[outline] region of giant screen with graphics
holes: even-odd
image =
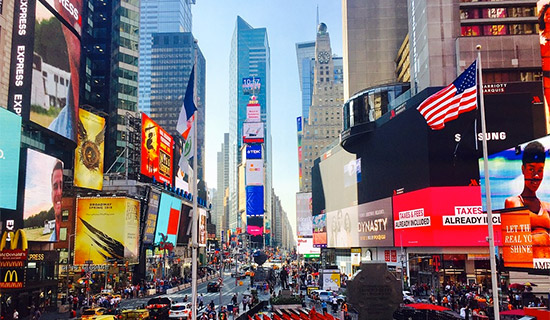
[[[82,0],[71,0],[61,1],[45,0],[37,1],[15,0],[14,27],[12,42],[12,59],[9,90],[8,108],[25,119],[29,119],[33,122],[71,140],[76,140],[79,108],[79,102],[80,41]]]
[[[93,198],[77,198],[76,213],[76,233],[74,259],[76,265],[86,264],[86,261],[91,261],[97,265],[109,264],[114,261],[123,261],[136,262],[138,258],[139,241],[140,201],[123,197],[95,197]]]
[[[157,181],[172,184],[172,175],[173,171],[172,166],[174,139],[161,127],[144,113],[141,113],[142,119],[141,159],[141,173],[148,177],[154,177]]]
[[[83,109],[79,109],[78,124],[77,147],[75,151],[74,180],[74,185],[80,187],[98,190],[102,190],[103,184],[104,146],[106,123],[105,118]]]
[[[181,200],[165,193],[161,193],[160,202],[158,212],[156,231],[154,239],[154,243],[157,244],[162,241],[162,236],[165,236],[167,241],[171,243],[175,246],[177,241],[178,232],[180,216],[181,214],[182,204]]]
[[[0,107],[0,127],[3,128],[2,137],[0,140],[0,186],[2,186],[2,192],[0,192],[0,208],[15,210],[17,206],[17,197],[18,181],[20,154],[21,136],[21,117]]]

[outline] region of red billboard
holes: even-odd
[[[173,143],[174,145],[173,139],[167,132],[145,114],[142,112],[142,128],[141,151],[141,173],[149,177],[153,177],[160,182],[172,183],[172,173]]]
[[[486,239],[488,235],[487,216],[482,212],[480,187],[432,187],[398,195],[393,197],[394,233],[394,245],[409,247],[434,246],[489,246]],[[500,220],[500,214],[493,214],[494,233],[495,245],[500,245],[501,241]]]

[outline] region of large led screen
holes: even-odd
[[[356,206],[346,208],[329,212],[327,214],[327,246],[331,248],[343,248],[358,247],[358,207]]]
[[[298,237],[297,246],[297,253],[302,255],[309,254],[320,254],[321,250],[320,248],[315,248],[313,245],[313,239],[311,238]]]
[[[246,186],[246,214],[249,216],[260,216],[264,214],[264,186]]]
[[[247,145],[246,148],[246,159],[262,159],[262,145],[260,144],[253,144],[251,145]]]
[[[321,214],[313,216],[312,220],[313,228],[313,243],[314,247],[318,247],[322,248],[327,246],[327,231],[326,214]]]
[[[45,5],[39,1],[15,0],[14,29],[13,30],[8,108],[25,119],[29,119],[34,122],[69,139],[76,140],[79,99],[80,43],[78,36],[81,29],[81,22],[80,13],[82,6],[82,0],[70,0],[62,1],[44,0]],[[56,12],[69,27],[62,23],[52,12]]]
[[[77,198],[76,216],[75,262],[78,265],[86,264],[86,261],[90,261],[94,264],[109,264],[114,261],[123,261],[136,262],[138,258],[139,240],[140,201],[123,197],[113,197],[109,198],[95,197],[93,198]]]
[[[309,193],[296,193],[296,202],[297,236],[300,237],[310,237],[313,235],[312,214],[312,195],[309,191]]]
[[[479,187],[433,187],[397,195],[393,197],[394,235],[394,245],[398,247],[447,246],[488,246],[487,239],[488,235],[487,216],[482,210],[481,203],[481,192]],[[493,225],[495,244],[500,245],[501,234],[500,229],[500,214],[493,214]]]
[[[264,163],[262,159],[254,160],[246,160],[246,186],[260,186],[264,185]]]
[[[199,235],[198,239],[199,247],[206,247],[207,237],[207,213],[205,209],[203,208],[198,208],[199,213],[199,217],[198,224],[199,231],[198,235]]]
[[[0,184],[2,187],[0,194],[0,208],[15,210],[17,205],[17,198],[18,182],[20,158],[21,132],[21,117],[0,107],[0,128],[2,128],[2,137],[0,140]]]
[[[160,199],[161,194],[158,190],[151,189],[149,195],[149,199],[147,207],[145,228],[142,242],[145,244],[152,244],[154,241],[156,227],[158,215]]]
[[[243,142],[246,143],[263,143],[264,141],[264,123],[262,122],[244,122],[243,125]]]
[[[175,246],[177,239],[180,215],[182,206],[181,200],[178,199],[163,192],[161,195],[158,214],[156,231],[154,241],[157,245],[162,239],[161,234],[167,237],[167,241],[171,243]]]
[[[142,130],[141,153],[141,173],[146,176],[150,177],[154,177],[157,181],[172,184],[172,178],[173,138],[162,128],[155,122],[149,118],[146,114],[142,113]]]
[[[104,151],[105,129],[105,119],[88,111],[81,109],[78,116],[77,143],[77,147],[75,151],[74,185],[80,187],[98,190],[102,190],[103,182]]]
[[[358,206],[358,234],[359,246],[364,247],[374,247],[393,246],[393,222],[392,201],[391,197],[363,204]]]
[[[23,221],[24,227],[28,240],[33,241],[55,241],[59,240],[60,224],[62,217],[63,177],[63,162],[56,158],[31,149],[27,149],[27,168],[25,182],[25,191],[23,211]]]
[[[254,217],[248,216],[246,221],[247,225],[246,229],[247,233],[253,236],[259,236],[263,235],[264,229],[264,221],[263,217]]]

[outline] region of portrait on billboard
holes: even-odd
[[[207,233],[207,217],[206,210],[202,208],[199,208],[199,226],[198,224],[199,230],[199,234],[198,232],[199,238],[199,246],[202,247],[206,247]]]
[[[71,140],[76,140],[77,124],[79,108],[79,80],[80,58],[80,41],[75,33],[68,28],[56,18],[39,0],[36,4],[36,21],[34,37],[34,50],[31,97],[30,120]],[[64,10],[62,2],[54,1],[54,9],[59,12]],[[81,7],[81,0],[73,2]]]
[[[357,206],[347,208],[334,211],[327,213],[327,237],[328,247],[335,248],[347,248],[358,245],[358,210]]]
[[[31,149],[27,149],[27,168],[25,182],[25,193],[23,211],[23,219],[24,229],[29,241],[55,241],[59,240],[60,224],[62,214],[63,180],[63,170],[64,166],[63,162],[56,158]]]
[[[77,133],[77,147],[75,151],[74,182],[75,186],[97,190],[102,190],[103,182],[104,149],[105,131],[105,119],[88,111],[81,109],[78,116]]]

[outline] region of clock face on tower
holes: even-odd
[[[319,63],[325,64],[329,62],[330,58],[330,56],[329,52],[325,51],[322,51],[318,53],[318,59]]]

